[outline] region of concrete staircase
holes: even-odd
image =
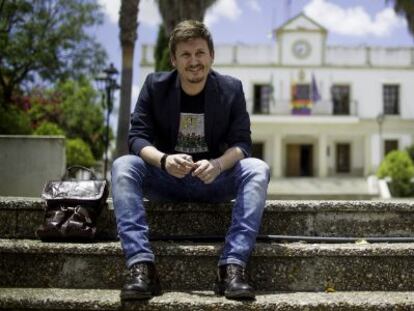
[[[270,180],[268,191],[268,199],[285,200],[370,200],[376,198],[380,198],[380,191],[378,187],[378,180],[374,175],[368,178],[362,177],[327,177],[323,178],[313,177],[302,177],[274,178]]]
[[[111,201],[98,223],[99,242],[86,244],[72,243],[43,243],[35,239],[34,232],[43,219],[44,203],[38,199],[2,197],[0,201],[0,309],[19,310],[37,309],[44,310],[414,310],[414,243],[367,243],[362,239],[354,243],[320,243],[288,242],[287,238],[279,237],[274,241],[269,240],[268,235],[292,235],[342,237],[414,237],[414,202],[378,201],[268,201],[258,244],[249,264],[249,271],[259,292],[254,302],[237,302],[214,296],[212,289],[217,259],[222,247],[222,240],[231,217],[231,204],[211,205],[189,204],[147,204],[148,219],[152,230],[153,246],[165,293],[148,301],[121,305],[119,291],[123,281],[124,261],[120,245],[117,239]],[[168,241],[168,236],[175,236],[180,241]],[[205,239],[206,235],[214,236],[211,240]],[[196,235],[196,239],[189,238]]]

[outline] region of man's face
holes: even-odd
[[[177,44],[175,54],[171,58],[172,64],[177,70],[180,76],[181,82],[187,84],[199,84],[205,82],[213,61],[214,56],[209,50],[206,40],[199,38],[191,39],[185,42],[181,42]]]

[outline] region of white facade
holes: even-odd
[[[322,27],[301,13],[275,31],[276,42],[272,45],[224,45],[215,47],[215,56],[214,69],[223,74],[235,76],[243,82],[248,111],[251,115],[253,140],[255,144],[255,153],[263,158],[271,167],[273,177],[302,176],[329,177],[334,176],[367,176],[374,173],[384,156],[385,149],[389,150],[395,148],[402,149],[414,143],[414,48],[397,48],[326,46],[327,31]],[[308,89],[312,92],[312,75],[321,99],[308,104],[311,108],[307,115],[292,114],[292,85],[308,85]],[[140,80],[142,84],[145,76],[153,70],[153,46],[144,46],[141,61]],[[269,87],[267,93],[261,87]],[[343,92],[335,96],[334,92]]]

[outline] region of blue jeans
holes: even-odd
[[[127,155],[119,158],[113,163],[112,172],[112,194],[118,232],[126,259],[127,268],[136,263],[144,261],[154,261],[154,256],[149,243],[149,232],[143,200],[144,196],[151,201],[160,202],[197,202],[216,203],[229,201],[235,198],[232,214],[232,222],[227,233],[223,251],[219,261],[219,265],[229,264],[231,263],[245,266],[253,249],[260,226],[264,207],[269,179],[269,166],[261,160],[253,158],[248,158],[238,161],[232,169],[223,172],[210,184],[204,184],[200,179],[189,174],[182,179],[174,177],[162,170],[143,161],[139,156]]]

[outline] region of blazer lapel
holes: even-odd
[[[216,118],[217,113],[219,113],[218,108],[220,106],[218,92],[216,82],[210,73],[207,79],[205,89],[205,136],[207,144],[211,150],[213,144],[214,138],[214,126]]]
[[[174,149],[176,145],[177,141],[179,127],[180,117],[180,112],[181,92],[181,88],[180,83],[179,76],[177,73],[175,84],[173,89],[169,97],[169,112],[170,112],[168,117],[170,121],[171,131],[170,135],[171,135],[172,148]]]

